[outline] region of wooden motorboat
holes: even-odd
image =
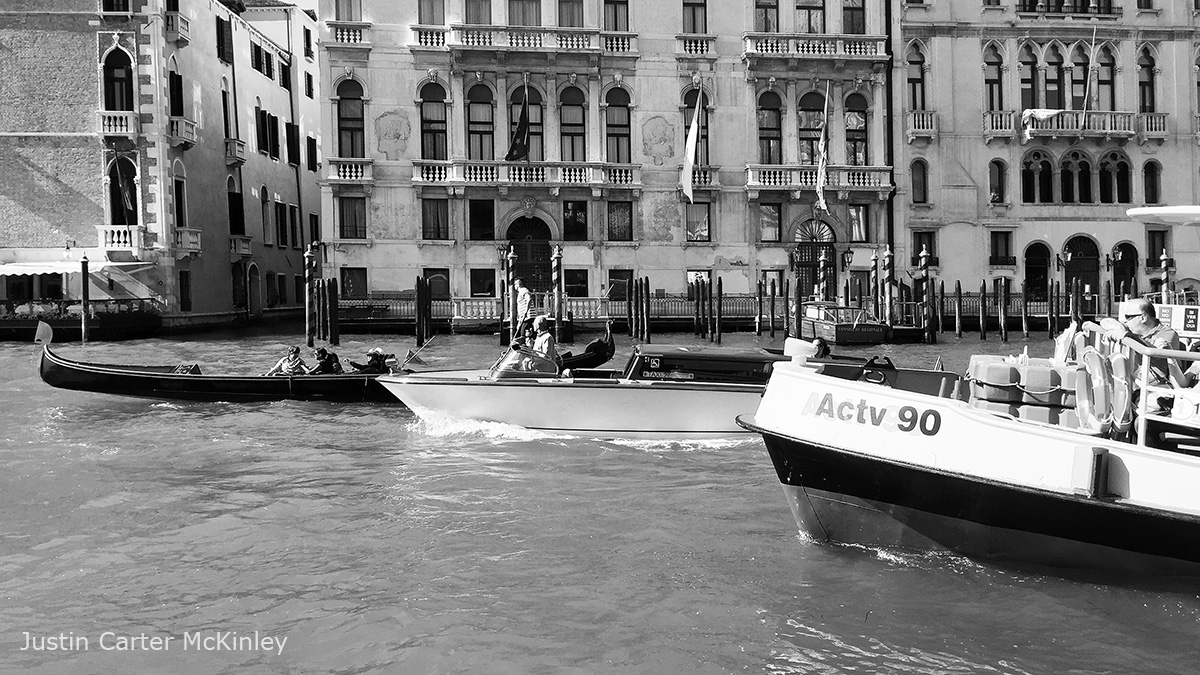
[[[949,550],[970,556],[1052,566],[1118,570],[1137,574],[1200,575],[1200,403],[1200,393],[1152,385],[1148,369],[1152,357],[1190,362],[1200,360],[1200,353],[1148,348],[1130,337],[1114,343],[1096,324],[1085,324],[1084,331],[1059,343],[1062,352],[1053,359],[977,356],[966,375],[898,368],[884,360],[860,365],[777,363],[756,413],[739,417],[738,423],[762,436],[798,527],[813,538],[875,546]],[[1167,397],[1173,402],[1170,411],[1157,409]],[[1141,396],[1133,397],[1134,381],[1141,382]]]
[[[572,369],[569,374],[560,374],[556,364],[526,349],[510,349],[490,369],[424,372],[380,377],[378,382],[423,418],[447,417],[506,423],[549,432],[602,437],[687,438],[735,435],[746,431],[733,422],[736,414],[755,410],[774,363],[787,358],[761,351],[643,345],[635,347],[623,369]]]
[[[379,373],[352,373],[333,375],[262,376],[205,375],[197,364],[163,365],[122,365],[82,362],[63,358],[44,344],[39,363],[39,373],[44,382],[58,388],[148,398],[199,401],[223,401],[234,402],[290,400],[315,400],[339,402],[399,403],[394,397],[376,382]]]
[[[800,324],[800,337],[806,339],[822,338],[831,345],[871,345],[882,344],[888,340],[888,326],[874,317],[866,309],[843,306],[826,301],[803,302]]]

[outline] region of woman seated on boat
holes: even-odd
[[[300,346],[291,346],[286,355],[279,360],[272,368],[264,374],[268,376],[277,375],[297,375],[304,374],[308,368],[300,355]]]
[[[537,334],[532,347],[533,351],[538,353],[547,359],[556,363],[561,363],[560,357],[558,356],[555,339],[553,334],[550,330],[548,318],[543,315],[537,317],[534,322],[534,328]]]
[[[326,348],[320,347],[313,352],[316,359],[316,363],[305,371],[306,374],[315,375],[329,375],[342,374],[343,371],[336,353],[329,352]]]
[[[365,373],[370,374],[379,373],[381,374],[390,372],[387,363],[387,356],[380,347],[373,347],[367,353],[367,361],[364,365],[348,359],[345,361],[353,368],[355,373]]]

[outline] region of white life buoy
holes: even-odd
[[[1079,355],[1078,361],[1083,364],[1087,377],[1076,378],[1076,411],[1081,427],[1101,434],[1106,434],[1112,422],[1112,399],[1113,381],[1108,361],[1094,347],[1088,346],[1083,349]]]
[[[1120,351],[1116,351],[1108,357],[1112,378],[1111,417],[1113,431],[1122,434],[1128,431],[1133,421],[1133,389],[1136,375],[1132,359]]]

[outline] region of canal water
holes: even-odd
[[[1177,673],[1196,672],[1200,646],[1200,583],[1078,577],[1003,567],[945,554],[920,554],[813,543],[799,536],[764,448],[756,437],[704,442],[610,442],[547,436],[497,424],[422,423],[403,407],[312,403],[180,404],[53,390],[37,379],[32,345],[0,343],[0,511],[0,672],[48,674],[151,673],[557,674],[562,673]],[[64,355],[105,362],[150,363],[200,362],[207,373],[265,371],[300,332],[288,334],[229,333],[59,347]],[[938,344],[876,347],[899,363],[930,364],[940,355],[949,370],[963,371],[972,352],[1049,354],[1052,344],[1043,337],[1007,343],[975,336]],[[426,368],[488,365],[501,350],[492,336],[439,336],[420,354]],[[358,357],[375,344],[401,354],[413,347],[411,336],[347,336],[338,352]],[[724,344],[781,346],[782,340],[727,334]],[[656,336],[655,342],[699,343],[694,336]],[[627,354],[629,338],[618,336],[618,360]]]

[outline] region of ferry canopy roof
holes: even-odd
[[[1127,217],[1144,223],[1161,224],[1177,224],[1181,225],[1192,224],[1200,224],[1200,205],[1182,205],[1178,206],[1157,206],[1132,208],[1127,210]]]

